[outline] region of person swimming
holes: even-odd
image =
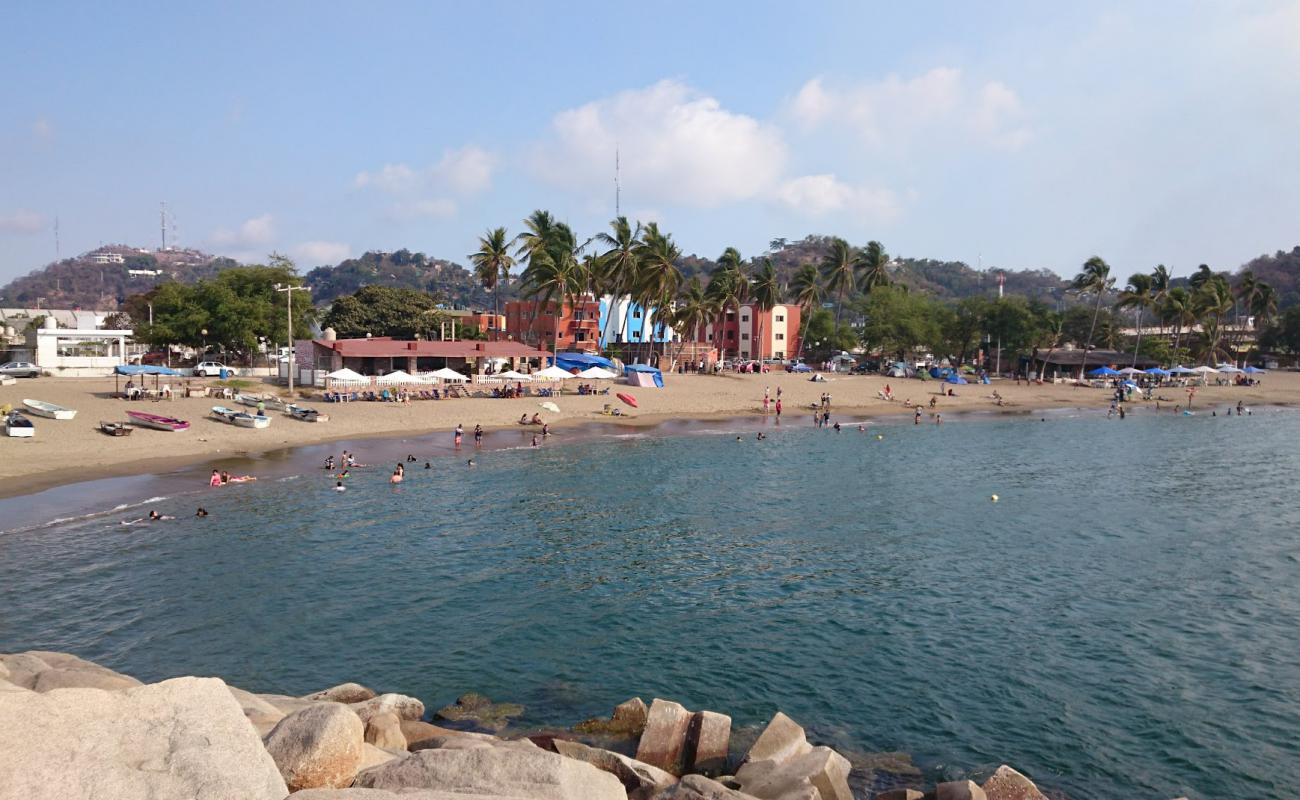
[[[412,463],[417,461],[416,457],[412,454],[408,454],[406,458],[406,462]]]
[[[757,440],[761,441],[766,439],[767,438],[765,433],[760,431],[757,435]]]
[[[333,455],[331,455],[326,458],[323,469],[332,471],[335,467],[335,460]]]
[[[475,467],[475,462],[473,458],[469,458],[467,462],[467,466],[473,468],[471,467]]]
[[[538,435],[534,434],[532,438],[531,447],[540,447],[540,441]]]
[[[346,487],[341,480],[336,482],[336,486],[334,487],[334,491],[339,492],[346,491]]]
[[[203,507],[198,507],[195,514],[196,517],[205,517],[209,516],[209,512]]]
[[[404,476],[401,470],[395,470],[390,477],[390,484],[399,484],[404,480]]]
[[[222,485],[222,477],[220,471],[214,468],[211,475],[209,485],[210,487],[214,487]]]
[[[427,461],[426,460],[424,467],[424,469],[428,470],[431,469],[431,463]]]

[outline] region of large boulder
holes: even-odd
[[[510,719],[522,715],[525,709],[523,705],[510,703],[495,703],[483,695],[471,692],[460,696],[454,704],[439,709],[435,714],[435,718],[455,722],[465,722],[490,731],[500,731],[508,725]]]
[[[337,702],[346,704],[363,702],[376,697],[376,693],[371,689],[356,683],[345,683],[304,696],[302,700]]]
[[[265,736],[286,714],[260,696],[236,687],[228,687],[229,691],[240,706],[242,711],[258,732],[259,736]]]
[[[265,738],[264,743],[290,790],[314,788],[342,788],[350,785],[360,768],[363,752],[364,728],[359,718],[344,705],[336,703],[318,703],[290,714],[278,723]]]
[[[275,765],[222,680],[188,677],[117,691],[93,689],[57,689],[46,692],[0,692],[0,795],[27,800],[66,800],[70,798],[112,798],[118,800],[223,800],[235,797],[250,800],[281,800],[288,791]]]
[[[827,747],[814,747],[807,742],[803,729],[779,711],[751,748],[735,777],[740,790],[764,800],[853,800],[847,780],[851,767],[847,759]]]
[[[381,748],[398,751],[405,751],[407,747],[407,741],[401,729],[401,722],[397,715],[391,712],[383,712],[372,716],[365,724],[364,738],[366,742]]]
[[[633,737],[641,735],[646,725],[648,717],[648,708],[641,698],[635,697],[616,706],[609,720],[596,718],[583,721],[574,726],[573,730],[578,733]]]
[[[470,794],[437,790],[424,790],[396,793],[386,790],[353,787],[348,789],[318,789],[301,791],[290,796],[290,800],[531,800],[527,797],[517,796]]]
[[[688,775],[682,778],[680,782],[654,796],[651,800],[754,800],[753,796],[731,789],[716,781],[700,775]]]
[[[728,761],[731,724],[731,718],[726,715],[709,711],[700,711],[693,713],[687,736],[687,748],[691,771],[707,775],[714,776],[724,772]]]
[[[909,788],[897,788],[882,792],[877,794],[875,800],[923,800],[926,794],[920,790]]]
[[[980,786],[969,780],[962,780],[939,783],[935,789],[935,800],[986,800],[986,796]]]
[[[406,753],[388,750],[366,742],[363,746],[358,772],[386,763],[400,757],[405,757]]]
[[[551,742],[556,752],[563,756],[585,762],[618,778],[625,788],[629,800],[648,800],[657,793],[677,783],[677,777],[656,767],[614,752],[588,746],[578,742],[556,739]]]
[[[388,712],[394,713],[399,719],[408,720],[418,720],[423,717],[425,709],[424,704],[418,699],[394,693],[386,693],[364,701],[348,704],[354,713],[364,722],[376,714]]]
[[[627,800],[624,788],[617,778],[588,764],[535,748],[513,747],[478,747],[469,749],[435,749],[423,750],[363,772],[356,779],[356,787],[395,790],[436,789],[447,792],[494,797],[517,797],[529,800]]]
[[[318,701],[305,700],[301,698],[283,695],[262,693],[255,696],[283,714],[287,715],[316,704]]]
[[[683,774],[689,765],[688,760],[686,738],[691,722],[691,714],[686,708],[676,702],[655,698],[650,707],[645,728],[642,733],[636,753],[637,760],[651,765],[675,775]]]
[[[1029,778],[1007,765],[1001,765],[990,778],[983,783],[981,788],[989,800],[1048,800],[1045,796]]]
[[[400,730],[407,744],[407,748],[412,751],[442,747],[453,739],[463,738],[491,740],[495,741],[496,737],[489,734],[452,730],[417,720],[408,720],[402,719],[400,723]]]
[[[139,680],[69,654],[47,651],[28,651],[22,654],[0,655],[0,664],[10,673],[9,682],[42,693],[55,689],[68,688],[94,688],[108,690],[127,689],[143,685]]]

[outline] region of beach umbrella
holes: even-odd
[[[1121,386],[1127,387],[1138,388],[1138,386],[1133,380],[1127,380],[1122,382]]]
[[[1217,373],[1220,371],[1207,365],[1203,365],[1193,369],[1192,371],[1197,373],[1204,374],[1208,374]]]
[[[617,377],[616,373],[598,366],[593,366],[580,372],[577,377],[588,379],[612,379]]]
[[[1249,365],[1243,371],[1244,373],[1249,374],[1263,374],[1267,372],[1266,370]]]
[[[1104,366],[1086,373],[1090,377],[1112,377],[1121,374],[1120,372],[1109,367]]]
[[[1156,376],[1161,376],[1161,377],[1170,375],[1171,373],[1158,367],[1153,367],[1145,370],[1145,374]]]
[[[1191,369],[1179,365],[1170,369],[1166,374],[1173,375],[1192,375],[1199,374],[1197,370]]]
[[[624,403],[634,408],[639,407],[635,397],[627,393],[620,393],[615,394],[617,398]]]
[[[375,383],[383,385],[390,385],[404,383],[425,383],[423,379],[412,375],[402,370],[396,370],[377,379]]]
[[[498,377],[504,379],[516,381],[531,381],[533,377],[514,370],[508,370],[504,372],[498,373],[492,377]]]
[[[533,375],[534,379],[545,380],[566,380],[574,377],[573,374],[557,366],[551,365]]]
[[[368,383],[369,379],[365,376],[358,373],[350,369],[344,368],[327,374],[326,378],[332,381],[342,383]]]
[[[1133,367],[1127,367],[1118,371],[1119,374],[1128,375],[1139,375],[1144,374],[1144,371]]]
[[[548,411],[555,413],[559,413],[560,409],[556,403],[550,401],[546,401],[538,404],[540,407]]]
[[[1217,368],[1218,372],[1222,373],[1233,374],[1243,373],[1245,371],[1233,365],[1219,365]]]
[[[464,375],[449,368],[444,367],[428,374],[428,378],[441,380],[445,382],[464,382],[468,379]]]

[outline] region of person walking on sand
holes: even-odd
[[[461,446],[464,432],[463,425],[458,423],[454,431],[454,445],[458,450]]]

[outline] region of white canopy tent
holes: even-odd
[[[414,383],[421,384],[426,383],[425,379],[410,374],[402,370],[397,370],[377,379],[375,383],[383,385],[392,385],[406,383]]]
[[[497,373],[491,377],[499,378],[514,381],[531,381],[533,377],[514,370],[508,370],[503,372]]]
[[[1233,365],[1220,364],[1217,368],[1217,372],[1231,374],[1242,373],[1246,371]]]
[[[598,366],[593,366],[578,373],[577,377],[587,379],[612,379],[617,377],[616,373]]]
[[[464,382],[468,379],[463,375],[449,368],[444,367],[426,375],[425,378],[447,382]]]
[[[336,383],[369,383],[369,378],[350,369],[344,368],[327,374],[326,378],[330,381]]]
[[[565,380],[575,377],[573,374],[559,367],[552,365],[534,374],[533,378],[539,380]]]
[[[1127,367],[1119,370],[1120,374],[1129,375],[1140,375],[1145,374],[1143,370],[1137,369],[1133,367]]]
[[[1211,374],[1216,374],[1220,371],[1207,365],[1203,365],[1194,368],[1193,371],[1199,373],[1206,375]]]

